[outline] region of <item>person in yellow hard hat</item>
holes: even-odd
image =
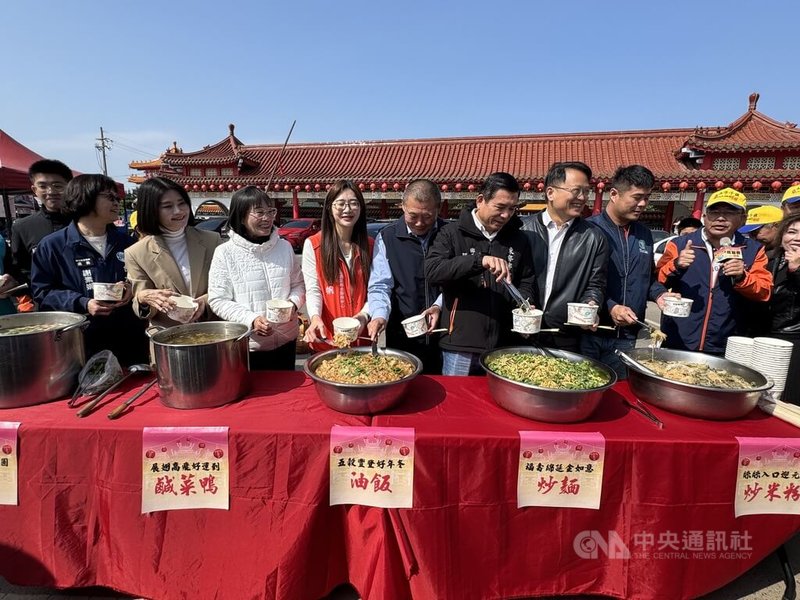
[[[741,233],[747,235],[761,243],[765,248],[768,258],[772,258],[777,248],[780,244],[780,240],[778,237],[778,231],[782,220],[784,216],[784,211],[775,206],[764,205],[750,209],[747,214],[746,224],[737,230]]]
[[[782,198],[782,205],[784,213],[787,216],[795,214],[800,214],[800,185],[793,185],[785,192]]]

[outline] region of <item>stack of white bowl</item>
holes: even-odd
[[[775,338],[763,337],[756,337],[754,341],[750,366],[773,380],[774,388],[770,391],[774,394],[780,394],[784,391],[793,346],[792,342]]]
[[[725,352],[725,359],[750,367],[752,365],[752,361],[754,342],[753,338],[738,336],[730,336],[728,339]]]

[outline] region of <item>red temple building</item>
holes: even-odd
[[[289,144],[279,161],[282,144],[245,145],[234,135],[234,125],[229,125],[229,136],[196,152],[184,152],[175,144],[155,160],[129,163],[130,168],[142,172],[129,178],[132,183],[140,183],[152,176],[166,176],[180,183],[190,194],[194,207],[207,202],[221,212],[233,191],[250,184],[264,188],[294,216],[318,216],[327,186],[341,177],[355,181],[366,196],[369,216],[385,218],[399,215],[399,204],[405,184],[421,176],[437,182],[443,193],[442,213],[454,216],[459,209],[473,201],[482,180],[493,171],[506,171],[514,175],[524,188],[521,197],[527,211],[542,209],[544,180],[548,167],[555,161],[580,160],[592,166],[595,194],[588,204],[595,213],[602,209],[605,190],[615,169],[620,165],[643,164],[654,172],[657,183],[644,219],[649,225],[669,230],[674,219],[693,213],[699,217],[705,194],[728,185],[746,193],[751,204],[779,204],[782,191],[800,180],[800,132],[795,123],[781,123],[757,111],[758,93],[751,94],[747,112],[727,126],[608,132],[500,136]]]

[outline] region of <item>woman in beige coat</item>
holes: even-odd
[[[175,319],[176,298],[181,295],[190,296],[197,304],[196,310],[184,320],[190,322],[209,319],[211,314],[207,307],[208,273],[215,248],[223,242],[217,233],[195,229],[188,193],[178,184],[166,178],[150,178],[139,187],[137,203],[138,229],[144,237],[124,252],[128,277],[133,285],[133,309],[142,318],[149,319],[152,324],[168,327],[180,324]]]

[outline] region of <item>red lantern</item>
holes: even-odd
[[[705,191],[706,187],[707,187],[706,183],[701,181],[697,185],[697,190],[702,192]]]
[[[200,189],[198,185],[196,184],[195,183],[192,187],[193,191],[198,191]]]
[[[299,184],[294,186],[294,191],[298,192],[302,189],[300,185]]]
[[[215,184],[210,184],[209,186],[209,190],[213,192],[216,188]]]
[[[311,186],[310,184],[306,184],[304,189],[305,189],[306,192],[311,192],[312,187]]]
[[[314,184],[314,190],[315,192],[319,192],[321,190],[321,186],[319,183],[315,183],[317,184]]]
[[[529,191],[531,188],[531,186],[530,182],[525,182],[523,185],[523,190],[525,191]]]
[[[686,190],[689,186],[688,182],[684,181],[681,181],[679,184],[679,188],[682,192]]]
[[[475,185],[473,184],[469,184],[468,187],[468,191],[470,192],[474,192],[475,190]]]
[[[279,192],[281,188],[281,185],[276,183],[273,186],[274,191]]]
[[[662,190],[666,193],[670,191],[671,189],[671,183],[669,182],[664,182],[661,187],[662,187]]]
[[[461,192],[463,187],[461,183],[456,183],[455,186],[455,191],[457,192]]]
[[[331,184],[326,184],[325,187],[326,192],[331,189]],[[359,184],[362,185],[364,184]]]
[[[359,190],[363,192],[366,188],[365,184],[362,182],[363,183],[359,183],[358,186]],[[327,185],[326,186],[326,190],[329,188],[330,184],[329,184]]]
[[[545,187],[543,182],[539,182],[537,185],[537,191],[539,192],[543,192]]]
[[[754,181],[752,185],[753,189],[757,192],[761,189],[763,185],[762,182],[758,181]]]
[[[606,183],[601,181],[599,182],[598,182],[596,187],[598,191],[602,191],[601,192],[605,189],[606,185]]]
[[[744,187],[742,182],[741,181],[737,181],[733,184],[733,188],[738,191],[741,191],[743,188]]]
[[[396,182],[392,185],[392,189],[396,192],[400,190],[400,184]]]
[[[442,191],[444,192],[448,192],[449,188],[448,184],[443,184],[441,187]]]
[[[185,184],[187,185],[184,185],[184,188],[187,192],[190,191],[191,187],[189,184]]]
[[[291,186],[289,184],[285,184],[283,188],[285,190],[283,191],[289,192],[291,190]]]
[[[388,189],[388,185],[386,182],[382,182],[380,186],[382,192],[386,192]]]
[[[206,184],[202,184],[201,187],[201,191],[206,192],[207,190],[208,189]]]
[[[797,186],[800,185],[800,181],[794,181],[791,185],[791,187]]]
[[[377,188],[377,184],[373,182],[374,183],[370,183],[369,186],[370,191],[374,192]]]
[[[772,182],[771,187],[773,191],[777,192],[781,189],[782,185],[780,181],[776,181]]]
[[[237,190],[242,189],[243,186],[241,184],[237,184],[236,187]]]
[[[716,189],[718,190],[722,189],[725,185],[723,181],[719,180],[714,184]]]

